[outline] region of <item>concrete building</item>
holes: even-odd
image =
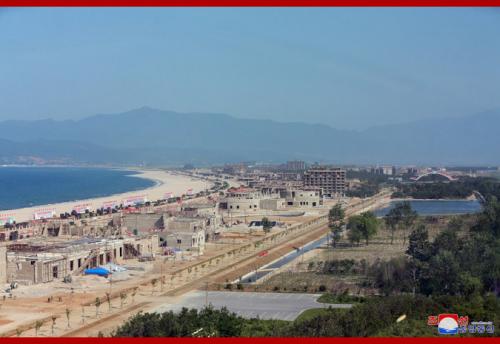
[[[127,228],[128,231],[132,231],[137,230],[138,232],[145,233],[150,232],[159,231],[165,228],[165,215],[161,213],[131,213],[123,215],[121,221],[121,225]]]
[[[8,282],[7,281],[7,248],[5,244],[1,243],[0,244],[0,284]]]
[[[346,183],[346,170],[340,168],[316,167],[305,171],[303,179],[303,186],[306,188],[315,188],[320,189],[323,195],[331,197],[342,197],[345,195]]]
[[[393,176],[391,175],[396,175],[396,167],[394,166],[378,166],[371,169],[371,171],[372,173],[380,175],[388,175]]]
[[[200,203],[198,204],[191,204],[183,206],[180,215],[186,217],[197,218],[201,219],[205,221],[205,228],[206,236],[205,238],[207,242],[215,238],[218,229],[222,221],[221,216],[218,211],[217,203]]]
[[[320,190],[312,190],[292,189],[288,189],[283,192],[282,196],[285,200],[287,206],[296,207],[316,207],[322,205],[322,199]]]
[[[304,161],[300,161],[296,160],[294,161],[287,161],[285,165],[285,170],[288,171],[302,172],[303,171],[306,169],[306,164]]]
[[[200,254],[202,254],[204,250],[206,239],[206,220],[202,218],[177,217],[171,219],[167,222],[165,231],[160,233],[162,244],[168,247],[184,250],[196,251]]]
[[[119,239],[106,239],[84,238],[69,241],[65,240],[42,240],[38,237],[36,241],[26,240],[7,246],[7,281],[30,285],[49,282],[63,278],[69,275],[79,274],[85,269],[104,265],[111,262],[118,264],[123,263],[125,259],[136,258],[143,256],[153,256],[158,250],[158,235],[135,237]]]
[[[237,188],[231,188],[227,191],[225,196],[219,200],[219,207],[222,211],[226,210],[229,212],[254,212],[260,209],[260,202],[263,197],[262,193],[258,190],[242,187]]]

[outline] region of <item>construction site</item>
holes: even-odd
[[[262,267],[327,234],[327,212],[335,204],[341,202],[349,214],[374,206],[388,197],[383,193],[371,199],[326,199],[321,196],[321,190],[294,187],[274,187],[251,188],[248,184],[193,197],[181,201],[155,205],[138,205],[100,216],[89,217],[85,219],[45,220],[41,226],[31,225],[38,230],[15,240],[5,241],[0,248],[0,277],[4,284],[0,312],[0,333],[5,336],[87,336],[108,335],[127,318],[139,311],[153,310],[160,305],[175,303],[176,298],[192,290],[204,290],[242,279],[246,275],[259,272]],[[271,228],[264,228],[263,217],[268,218]],[[232,185],[238,185],[240,181],[230,180]]]

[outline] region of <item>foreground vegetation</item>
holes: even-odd
[[[113,334],[118,337],[221,337],[308,336],[314,337],[329,336],[426,336],[438,335],[436,328],[427,325],[427,316],[442,313],[452,313],[465,314],[474,320],[485,320],[499,322],[500,304],[494,295],[471,299],[455,296],[442,296],[433,298],[420,295],[412,296],[404,295],[385,297],[372,297],[350,309],[334,309],[328,308],[311,310],[292,322],[274,320],[246,319],[224,309],[216,310],[210,307],[205,308],[200,311],[183,309],[180,313],[167,312],[162,314],[152,313],[138,314],[132,318]],[[406,319],[399,323],[395,321],[402,315],[406,315]]]

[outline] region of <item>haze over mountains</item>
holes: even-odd
[[[27,158],[76,163],[90,163],[172,165],[187,163],[204,164],[233,162],[247,160],[278,162],[290,159],[342,164],[363,163],[463,165],[480,164],[500,164],[500,111],[496,110],[461,118],[428,120],[402,124],[380,126],[361,131],[338,130],[327,125],[299,123],[282,123],[269,120],[243,119],[221,114],[179,113],[144,107],[124,113],[92,116],[81,120],[56,121],[52,120],[26,121],[11,120],[0,122],[0,159],[3,163],[22,162]]]

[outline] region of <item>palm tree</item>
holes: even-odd
[[[98,317],[99,313],[99,308],[102,303],[101,299],[98,297],[96,297],[95,301],[96,313],[96,317]]]
[[[132,295],[132,303],[135,303],[135,296],[137,292],[138,288],[136,287],[135,287],[132,292],[131,297]]]
[[[112,311],[111,310],[111,299],[110,295],[112,295],[108,292],[105,293],[106,297],[106,301],[108,304],[108,312]]]
[[[52,315],[51,320],[52,320],[51,331],[52,337],[54,334],[54,328],[56,323],[57,317],[54,315]]]
[[[121,292],[120,294],[120,298],[121,304],[120,308],[124,308],[123,307],[124,302],[127,297],[127,294],[125,292]]]
[[[41,320],[37,320],[35,323],[35,336],[38,336],[38,332],[41,327],[42,327],[43,323]]]
[[[151,280],[152,290],[151,294],[153,295],[154,291],[154,289],[157,283],[157,279],[155,278]]]
[[[70,328],[70,318],[71,310],[68,308],[66,308],[65,313],[66,313],[67,323],[67,327]]]

